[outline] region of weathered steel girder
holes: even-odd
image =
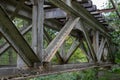
[[[7,75],[12,77],[12,79],[22,79],[21,76],[30,77],[36,77],[38,76],[51,74],[65,72],[81,70],[89,68],[102,67],[107,66],[111,66],[111,63],[104,63],[107,61],[111,62],[112,61],[108,60],[108,55],[110,55],[111,60],[113,57],[110,52],[109,54],[110,46],[108,41],[110,36],[107,32],[108,28],[102,24],[106,24],[104,19],[100,13],[96,12],[96,6],[92,5],[92,3],[90,0],[78,1],[80,0],[72,1],[68,0],[68,3],[65,2],[61,0],[44,0],[46,1],[42,0],[31,1],[23,2],[27,0],[24,0],[20,1],[12,0],[6,0],[5,2],[2,0],[0,2],[0,31],[5,38],[9,43],[5,43],[0,50],[0,56],[5,51],[11,46],[15,49],[22,59],[29,67],[29,69],[25,70],[21,69],[21,70],[15,67],[4,68],[0,68],[0,77],[2,77],[7,76]],[[88,63],[68,64],[67,64],[70,59],[70,58],[77,49],[77,48],[81,48],[84,52],[87,57],[88,61]],[[14,19],[15,17],[19,17],[27,20],[34,24],[27,27],[24,27],[19,31],[14,24],[13,24],[11,19]],[[58,50],[63,44],[64,47],[65,43],[65,39],[70,35],[72,36],[76,39],[73,42],[66,55],[62,56]],[[30,47],[23,37],[27,32],[31,30],[32,27],[32,39],[33,37],[32,44],[32,48]],[[59,31],[59,32],[53,40],[51,38],[48,34],[44,27],[44,26],[53,30],[55,30]],[[51,65],[50,62],[52,58],[53,58],[56,53],[57,59],[60,59],[62,65]],[[43,49],[43,36],[45,36],[48,42],[48,44],[47,48]],[[11,16],[10,19],[7,13]],[[18,77],[19,78],[14,78],[14,77]]]
[[[57,65],[53,65],[51,66],[47,69],[46,70],[43,66],[39,66],[39,69],[31,68],[32,69],[22,70],[15,67],[8,67],[4,68],[6,67],[0,68],[0,78],[2,79],[17,80],[27,79],[36,77],[48,75],[53,74],[55,74],[69,72],[79,71],[91,68],[95,68],[99,67],[97,68],[101,67],[105,67],[113,65],[114,64],[108,63],[101,63],[97,64],[93,63],[79,63],[75,64],[71,64]],[[9,78],[6,78],[7,77]]]
[[[62,18],[66,17],[66,13],[62,10],[60,9],[55,8],[51,9],[45,9],[45,17],[46,19],[51,18]],[[31,8],[25,5],[23,6],[23,10],[22,8],[18,13],[18,16],[23,17],[28,19],[32,19],[31,18],[32,13],[31,15],[32,9]],[[6,10],[9,12],[13,12],[15,8],[16,7],[12,5],[12,2],[11,4],[8,2],[6,2],[7,6],[6,4]],[[96,15],[95,17],[97,17]],[[99,16],[99,15],[98,14],[98,16]],[[92,27],[93,27],[93,26],[92,25]]]

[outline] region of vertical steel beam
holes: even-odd
[[[107,61],[108,61],[108,49],[106,45],[105,45],[102,56],[104,62]]]
[[[94,31],[93,38],[93,45],[95,53],[98,53],[97,52],[99,48],[99,32],[98,31]],[[96,55],[97,55],[98,54],[96,54]]]
[[[32,42],[33,44],[32,45],[33,49],[41,61],[42,61],[43,51],[43,32],[44,18],[44,9],[43,4],[44,6],[44,0],[33,0],[33,36],[32,40],[33,38]]]
[[[99,49],[97,53],[98,62],[100,62],[104,49],[106,43],[106,39],[102,38]]]
[[[10,46],[7,42],[5,43],[4,44],[0,49],[0,57],[8,48],[9,50]],[[24,35],[29,31],[31,31],[29,30],[33,27],[32,26],[31,24],[30,26],[24,27],[21,29],[20,30],[21,34]]]

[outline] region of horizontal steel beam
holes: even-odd
[[[39,66],[40,69],[29,69],[25,70],[14,68],[16,67],[1,68],[0,69],[0,78],[3,77],[7,77],[11,80],[17,80],[15,79],[20,80],[27,78],[25,79],[31,78],[43,76],[48,75],[62,73],[66,72],[70,72],[84,70],[91,68],[94,68],[99,67],[97,68],[102,67],[111,66],[114,64],[108,63],[101,63],[97,64],[91,63],[79,63],[75,64],[71,64],[57,65],[53,65],[48,68],[50,69],[45,70],[47,69],[43,69],[43,66]],[[10,77],[12,78],[9,78]]]
[[[103,13],[112,12],[116,10],[117,9],[111,8],[109,9],[105,9],[99,10],[96,12]]]

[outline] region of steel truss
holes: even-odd
[[[7,42],[2,45],[1,44],[0,52],[0,56],[5,54],[3,53],[11,47],[13,47],[20,57],[20,62],[19,60],[17,64],[18,68],[17,67],[3,66],[0,69],[0,76],[2,80],[2,78],[13,79],[17,79],[28,78],[58,73],[65,72],[82,70],[90,68],[100,67],[111,66],[114,61],[114,55],[113,57],[114,50],[112,50],[114,46],[115,45],[111,43],[110,37],[111,37],[108,33],[110,30],[104,18],[101,13],[97,12],[97,9],[95,5],[93,5],[91,0],[81,0],[83,1],[75,0],[19,0],[21,1],[13,0],[1,0],[0,3],[0,31],[3,36],[7,41]],[[69,64],[69,61],[71,57],[78,48],[80,48],[84,53],[85,54],[88,61],[87,63],[79,63]],[[22,29],[18,30],[15,25],[12,21],[16,18],[14,17],[18,17],[24,20],[26,20],[33,23],[29,26],[23,27]],[[74,39],[71,46],[69,50],[68,50],[66,54],[64,50],[65,41],[68,36],[70,37],[74,37]],[[29,46],[23,36],[30,31],[32,31],[32,46]],[[59,32],[54,39],[49,35],[46,29],[46,28],[58,31]],[[58,65],[52,65],[51,62],[54,56],[56,56],[58,60]],[[44,44],[43,42],[44,38],[44,36],[46,40],[48,44],[48,45],[45,49],[43,48]],[[23,65],[20,65],[22,60]],[[58,50],[61,49],[61,51]]]

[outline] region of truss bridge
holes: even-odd
[[[16,64],[12,64],[0,65],[0,78],[4,80],[9,79],[9,80],[30,78],[52,74],[56,74],[59,73],[76,71],[83,70],[90,68],[108,67],[114,64],[114,54],[116,50],[116,46],[112,43],[111,39],[111,35],[108,33],[112,31],[112,30],[107,23],[103,15],[102,14],[93,3],[91,0],[0,0],[0,39],[5,39],[0,46],[0,56],[6,55],[5,54],[5,52],[12,48],[15,52],[17,55],[15,60]],[[75,53],[78,49],[79,55],[81,52],[85,55],[86,59],[87,60],[83,62],[79,61],[72,61],[71,57],[75,55]],[[17,23],[16,19],[19,19],[23,21],[22,27],[18,28],[16,24]],[[31,35],[31,44],[29,44],[25,37],[29,32]],[[67,44],[67,40],[71,40],[71,44]],[[10,60],[14,57],[9,57]],[[53,62],[55,58],[56,62]],[[68,46],[67,48],[65,47]]]

